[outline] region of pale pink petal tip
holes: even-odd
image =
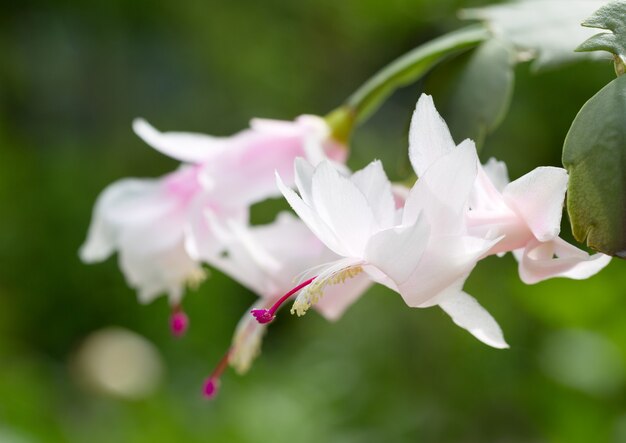
[[[251,311],[252,314],[258,322],[258,323],[263,324],[270,323],[275,317],[273,313],[266,309],[256,309]]]
[[[177,311],[172,313],[170,320],[170,326],[173,336],[177,337],[181,337],[185,334],[187,330],[189,325],[189,321],[188,317],[185,312],[181,311]]]
[[[205,398],[210,399],[214,398],[217,394],[219,386],[219,380],[216,379],[212,377],[205,382],[203,390],[203,394]]]

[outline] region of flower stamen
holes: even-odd
[[[312,283],[317,277],[317,275],[305,281],[292,289],[284,295],[273,305],[268,309],[255,309],[251,311],[252,314],[260,324],[265,324],[271,322],[275,318],[275,314],[277,310],[281,307],[284,302],[288,300],[291,296]]]
[[[347,280],[359,275],[363,270],[362,265],[358,265],[336,270],[331,270],[327,273],[321,273],[318,279],[297,297],[291,309],[291,314],[296,314],[301,317],[307,312],[310,307],[318,302],[324,294],[326,287],[330,285],[342,284]]]

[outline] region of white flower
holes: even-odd
[[[461,291],[461,286],[481,256],[499,240],[486,240],[468,235],[463,217],[476,175],[478,162],[474,145],[468,141],[434,161],[411,190],[403,211],[396,210],[390,184],[380,162],[376,161],[349,177],[345,177],[328,163],[323,162],[315,168],[304,160],[296,160],[296,179],[299,195],[286,186],[278,176],[278,184],[283,194],[295,211],[324,244],[342,258],[319,270],[319,274],[309,286],[298,295],[293,310],[301,315],[321,296],[326,287],[360,272],[399,293],[410,307],[440,306],[461,326],[489,345],[496,347],[506,347],[500,328],[489,314],[470,296]],[[442,134],[435,121],[435,127],[416,125],[415,120],[422,120],[422,116],[415,114],[411,139],[411,151],[415,152],[418,147],[413,145],[429,140],[437,143]]]

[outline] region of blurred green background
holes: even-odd
[[[314,313],[300,319],[284,315],[270,328],[261,357],[246,377],[226,373],[219,397],[211,403],[201,399],[202,382],[227,347],[236,323],[255,296],[217,272],[185,301],[193,326],[184,340],[171,339],[167,325],[169,310],[165,299],[140,307],[112,259],[96,267],[80,264],[76,253],[85,235],[95,197],[107,185],[121,176],[156,177],[177,167],[175,162],[153,151],[130,132],[131,119],[142,115],[161,130],[191,130],[226,136],[244,127],[252,116],[290,119],[301,113],[324,114],[336,106],[377,68],[420,43],[462,25],[454,16],[459,8],[487,3],[478,1],[428,0],[225,0],[161,2],[111,0],[86,2],[41,0],[4,3],[0,23],[0,443],[47,442],[424,442],[445,443],[626,442],[626,313],[623,262],[616,262],[587,282],[555,280],[528,287],[520,282],[513,257],[491,258],[480,264],[465,287],[498,319],[512,348],[505,351],[490,349],[456,326],[439,310],[409,310],[398,296],[383,288],[373,289],[337,323],[330,324]],[[610,63],[582,63],[534,75],[526,64],[516,68],[516,88],[510,113],[499,129],[487,139],[483,154],[506,160],[513,179],[539,165],[558,165],[563,138],[579,107],[614,75]],[[112,325],[131,330],[153,343],[164,374],[150,394],[134,400],[103,394],[81,383],[75,356],[89,334]],[[392,179],[407,178],[406,134],[412,109],[423,83],[399,91],[355,137],[350,166],[361,167],[375,157],[382,158]],[[255,207],[256,221],[270,221],[281,202]]]

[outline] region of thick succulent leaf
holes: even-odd
[[[533,69],[539,69],[552,67],[568,62],[580,60],[586,57],[601,58],[601,53],[583,54],[574,52],[578,45],[593,35],[593,31],[579,25],[599,8],[607,3],[607,0],[516,0],[501,4],[460,11],[462,18],[483,20],[496,36],[507,40],[520,50],[520,59],[534,57]]]
[[[486,135],[496,129],[505,116],[509,106],[513,91],[514,82],[513,61],[513,51],[511,46],[500,39],[494,38],[484,43],[461,61],[462,65],[452,74],[452,78],[446,79],[446,75],[439,75],[447,66],[443,67],[432,76],[432,81],[428,84],[434,89],[433,93],[439,98],[440,110],[446,121],[455,140],[459,141],[468,138],[475,140],[479,149],[482,144]]]
[[[600,50],[610,52],[620,59],[622,63],[626,62],[626,1],[621,0],[609,3],[598,10],[590,17],[583,22],[583,26],[607,30],[608,32],[604,32],[594,35],[579,46],[576,51],[596,51]]]
[[[626,76],[621,76],[612,81],[587,102],[576,117],[565,140],[563,155],[563,163],[568,170],[570,176],[567,201],[569,215],[571,220],[574,236],[581,242],[586,241],[590,247],[601,252],[626,258]]]

